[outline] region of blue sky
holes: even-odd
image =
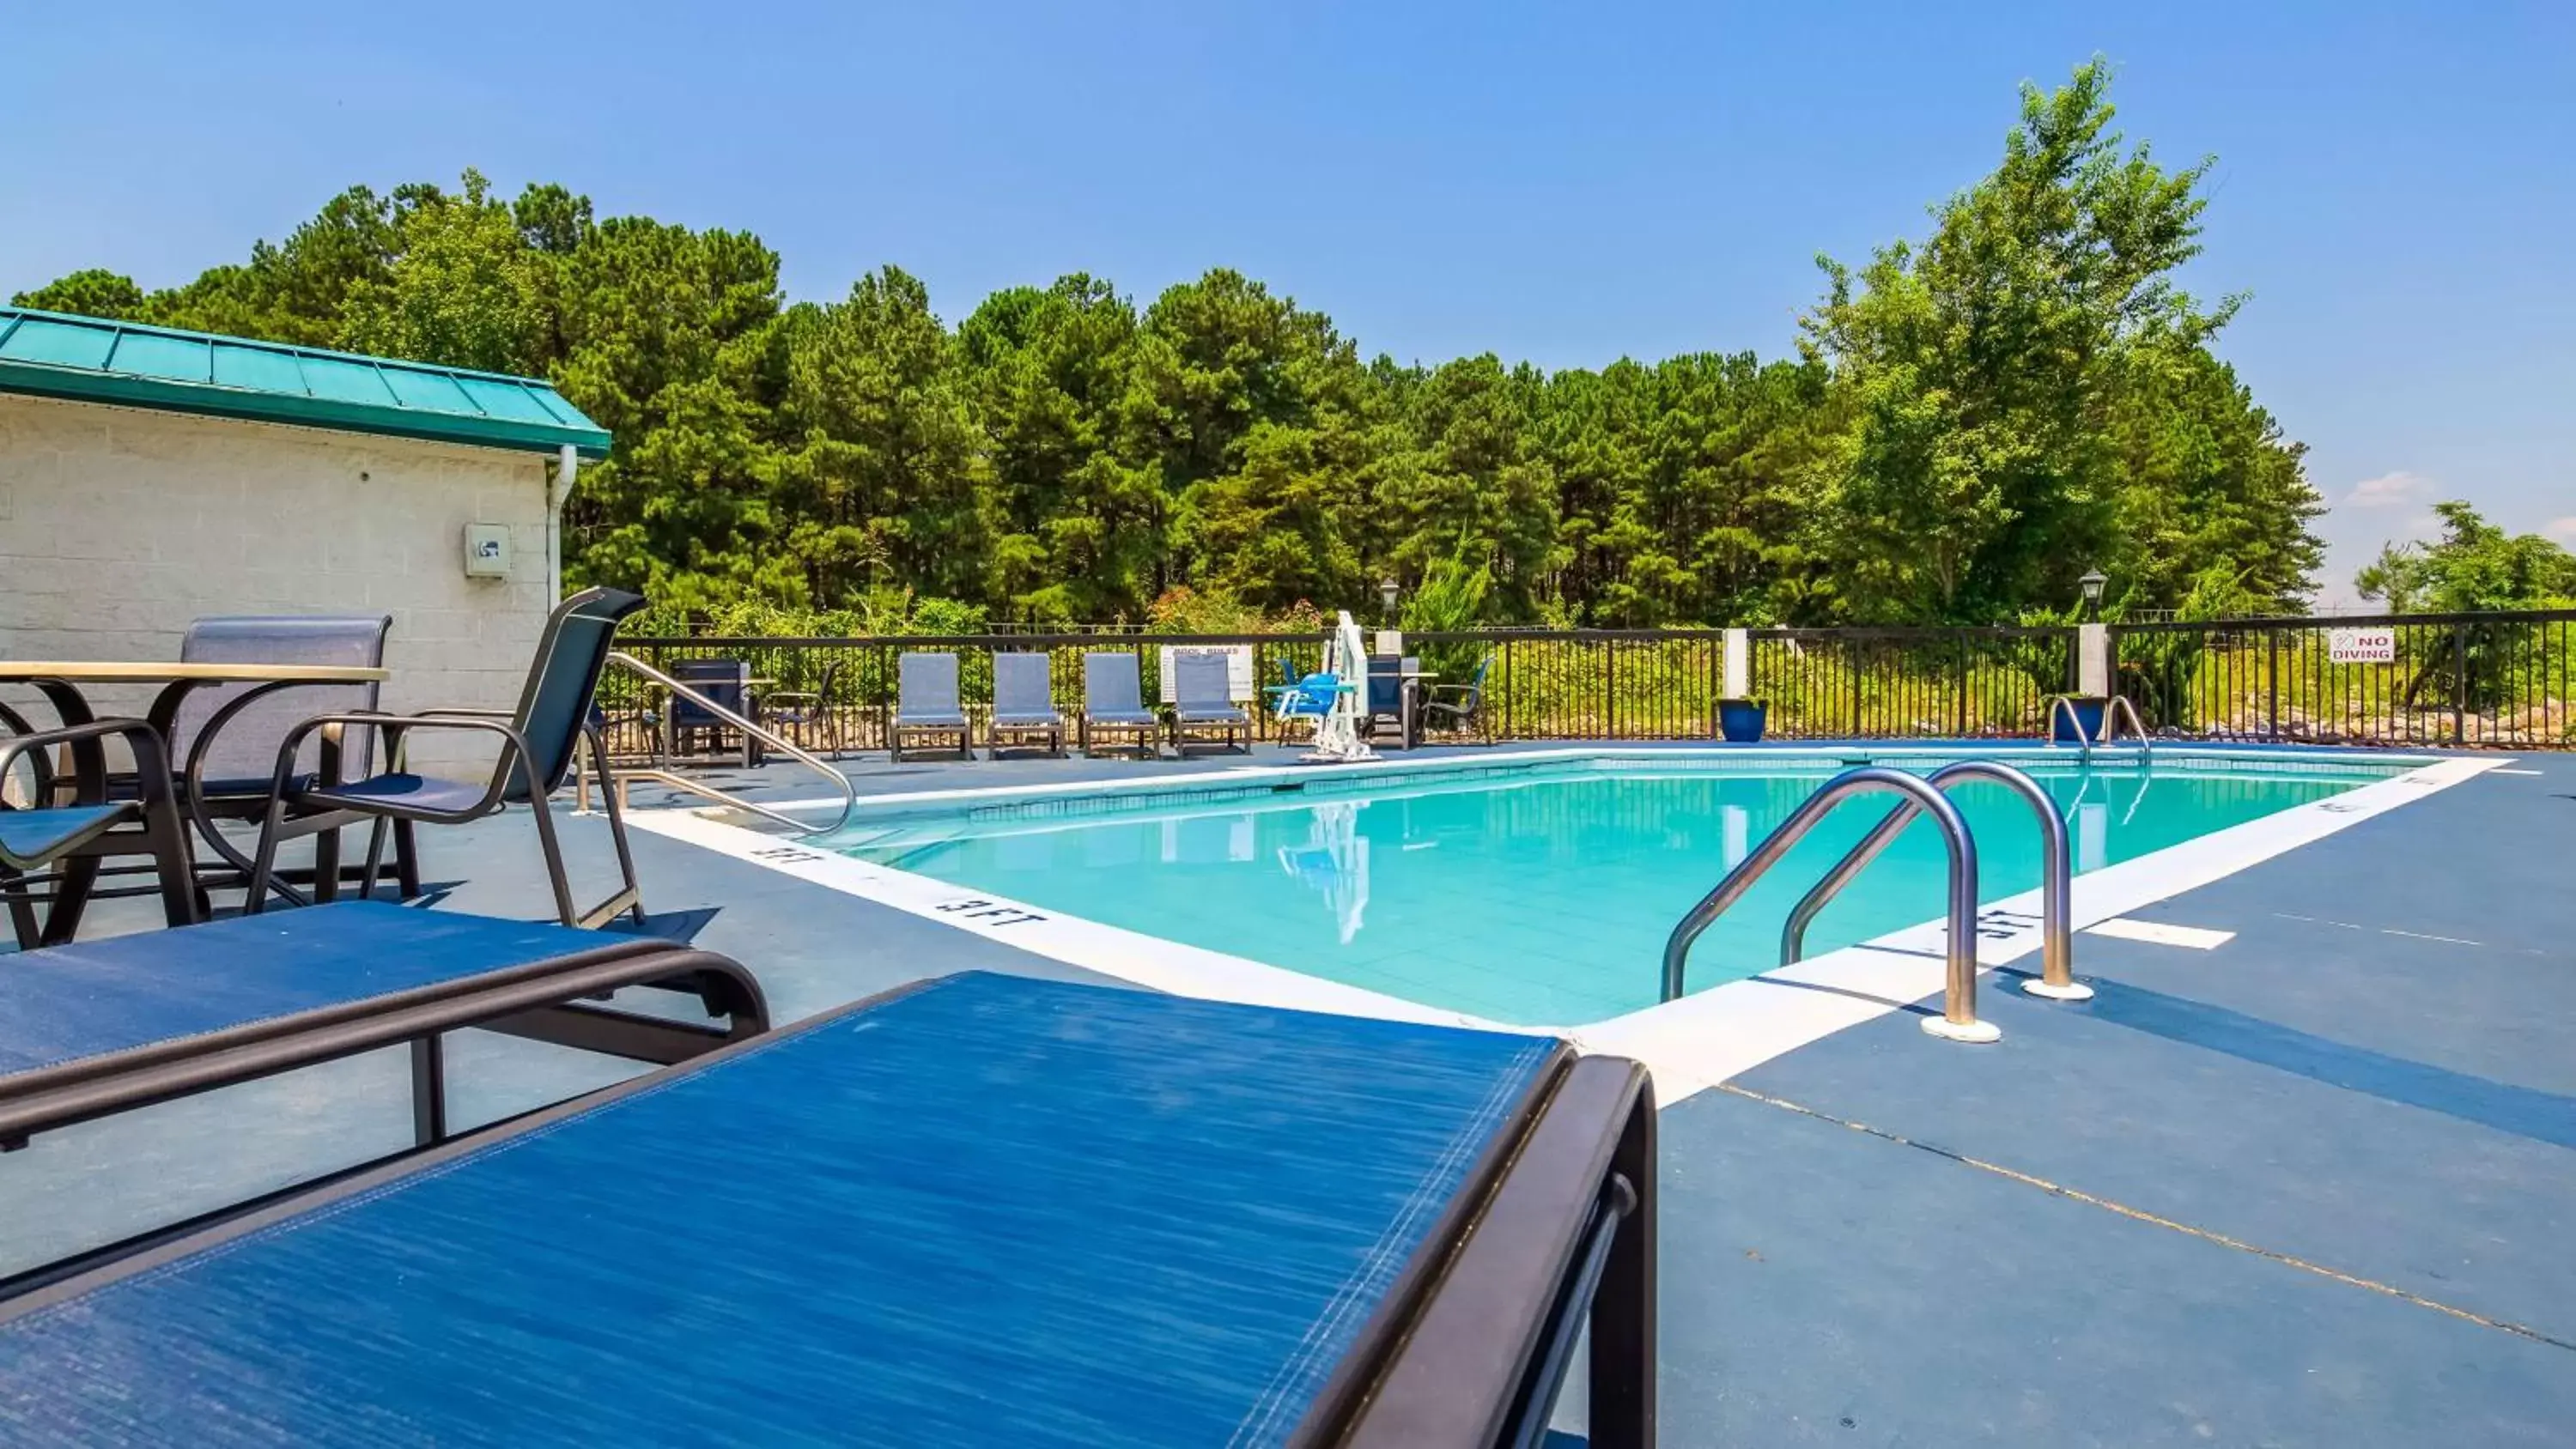
[[[2070,5],[1506,4],[648,5],[245,6],[141,0],[113,7],[30,6],[11,16],[0,95],[0,293],[98,264],[165,286],[287,231],[343,185],[451,178],[471,164],[504,187],[560,179],[611,212],[755,230],[782,253],[792,295],[825,299],[887,260],[921,275],[952,322],[992,288],[1087,269],[1143,299],[1213,264],[1236,266],[1329,313],[1366,349],[1424,361],[1489,350],[1555,367],[1707,349],[1784,352],[1818,283],[1812,260],[1924,231],[1926,205],[1993,166],[2023,78],[2052,82],[2096,51],[2116,62],[2122,127],[2176,163],[2217,155],[2198,292],[2253,294],[2220,347],[2309,453],[2340,580],[2384,539],[2423,528],[2431,500],[2465,496],[2513,528],[2576,533],[2576,4],[2285,3]]]

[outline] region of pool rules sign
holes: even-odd
[[[2394,628],[2379,627],[2375,628],[2336,628],[2329,631],[2329,661],[2336,663],[2394,663],[2396,656]]]

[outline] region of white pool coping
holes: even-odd
[[[1584,1049],[1640,1059],[1653,1072],[1659,1101],[1679,1101],[1803,1045],[1942,993],[1945,926],[1938,918],[1801,962],[1593,1023],[1540,1026],[1505,1024],[1090,920],[838,854],[712,818],[720,810],[666,809],[631,812],[630,825],[1120,980],[1195,998],[1568,1038]],[[2501,766],[2511,757],[2437,759],[2325,799],[2308,802],[2077,876],[2072,883],[2072,927],[2078,931],[2224,877]],[[1312,771],[1290,767],[1231,770],[1145,780],[939,791],[877,801],[937,799],[947,809],[1002,798],[1135,792],[1148,785],[1206,788]],[[2040,948],[2039,892],[2035,889],[1983,907],[1977,954],[1981,969],[2007,964]],[[1627,759],[1670,760],[1720,754],[1741,765],[1753,751],[1575,749],[1516,752],[1511,760]],[[1868,749],[1873,756],[1956,756],[1958,745]],[[1807,753],[1765,750],[1757,758],[1791,764]],[[2239,752],[2239,756],[2278,762],[2285,751]],[[1848,754],[1829,747],[1813,755],[1837,764]],[[1926,1039],[1926,1050],[1976,1050]]]

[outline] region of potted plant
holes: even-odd
[[[1730,698],[1718,700],[1718,720],[1722,738],[1729,743],[1749,744],[1758,742],[1763,735],[1767,713],[1766,701],[1756,698]]]

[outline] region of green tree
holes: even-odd
[[[2199,347],[2224,324],[2235,302],[2204,312],[2173,284],[2173,271],[2197,253],[2203,199],[2196,193],[2209,163],[2170,172],[2111,130],[2108,65],[2096,59],[2053,93],[2025,85],[2020,119],[1997,172],[1935,209],[1936,229],[1919,250],[1897,242],[1857,271],[1826,258],[1827,293],[1804,321],[1808,354],[1829,363],[1856,419],[1832,462],[1831,528],[1824,533],[1849,614],[1870,620],[1979,621],[2005,616],[2019,601],[2071,595],[2073,580],[2116,540],[2119,478],[2106,422],[2124,351],[2140,345]]]
[[[2382,601],[2395,613],[2442,613],[2563,607],[2576,597],[2576,555],[2539,534],[2513,535],[2491,523],[2465,500],[2436,503],[2434,511],[2443,528],[2442,537],[2432,542],[2388,543],[2374,562],[2356,573],[2356,588],[2363,598]]]
[[[12,296],[12,305],[117,320],[143,320],[147,297],[131,278],[108,270],[92,268],[70,273],[40,288],[18,292]]]
[[[780,467],[779,503],[795,523],[787,541],[818,599],[848,599],[870,585],[900,584],[944,597],[985,603],[992,593],[993,493],[984,440],[951,359],[950,339],[931,310],[924,285],[891,265],[857,282],[846,301],[808,313],[791,331],[783,421],[793,442]]]

